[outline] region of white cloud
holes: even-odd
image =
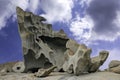
[[[100,35],[95,32],[92,30],[94,25],[92,21],[88,15],[85,15],[85,17],[80,17],[77,12],[76,17],[77,18],[72,19],[72,9],[75,5],[74,6],[74,0],[0,0],[0,30],[7,25],[6,24],[6,23],[8,19],[12,16],[13,21],[17,20],[16,19],[16,6],[20,6],[21,8],[25,10],[28,9],[34,13],[36,13],[38,9],[41,9],[46,13],[41,15],[44,16],[48,21],[48,22],[52,23],[57,22],[69,22],[70,26],[70,31],[74,34],[72,34],[75,38],[77,40],[83,42],[85,42],[89,40],[89,42],[93,41],[98,40],[113,41],[117,39],[117,38],[120,34],[120,32],[116,32],[116,34],[113,33],[113,35],[108,35],[108,33],[104,34],[105,35]],[[77,2],[79,1],[79,3],[81,6],[85,6],[85,2],[89,7],[89,2],[90,4],[91,0],[76,0],[75,2]],[[120,20],[120,16],[119,14],[120,12],[116,13],[118,14],[117,19],[113,22],[118,25],[119,28]]]
[[[85,5],[89,6],[89,5],[92,0],[78,0],[80,5],[81,5],[81,7],[85,6]]]
[[[28,6],[30,11],[34,12],[33,13],[37,12],[38,7],[39,9],[40,0],[30,0],[29,6]]]
[[[48,22],[53,23],[58,21],[61,22],[68,22],[72,17],[72,9],[74,5],[73,2],[73,0],[41,0],[41,2],[40,3],[42,4],[40,4],[42,9],[42,10],[46,13],[41,15],[44,16],[47,20]]]
[[[120,29],[119,31],[120,27],[119,24],[120,26],[120,11],[117,12],[117,17],[114,21],[113,23],[115,23],[117,25],[118,29],[117,28],[115,34],[114,31],[107,31],[107,32],[103,34],[98,34],[100,33],[96,32],[93,30],[95,26],[94,27],[94,22],[93,22],[91,17],[88,17],[87,13],[86,15],[86,10],[88,6],[89,8],[89,5],[92,0],[77,0],[75,1],[79,1],[80,7],[86,7],[86,9],[81,13],[85,13],[84,14],[85,17],[80,18],[82,17],[78,16],[79,18],[78,20],[77,16],[74,21],[74,18],[71,24],[70,22],[71,28],[70,26],[70,31],[74,34],[72,34],[75,38],[77,41],[82,42],[86,42],[86,40],[88,44],[92,43],[94,41],[100,40],[113,42],[114,41],[120,36]],[[85,32],[85,28],[86,29],[90,30],[87,32]]]
[[[120,36],[120,32],[115,33],[117,34],[111,33],[114,35],[108,35],[107,33],[103,35],[98,34],[93,31],[92,33],[91,40],[94,41],[98,40],[107,41],[113,42]]]
[[[0,19],[0,31],[4,26],[5,28],[8,19],[12,16],[13,16],[12,19],[14,22],[16,19],[16,6],[18,6],[22,8],[24,10],[28,9],[29,10],[33,12],[33,13],[37,13],[38,9],[40,9],[41,6],[41,9],[47,14],[42,14],[46,19],[47,17],[48,22],[58,22],[56,21],[63,22],[68,22],[72,17],[72,13],[73,1],[71,0],[40,0],[42,1],[38,0],[16,0],[18,1],[14,0],[0,0],[0,11],[1,9],[0,16],[1,14]]]
[[[35,13],[38,8],[39,0],[0,0],[0,31],[4,26],[5,28],[8,19],[12,16],[14,17],[12,17],[13,21],[16,19],[16,6],[18,6],[22,8],[24,10],[28,9],[34,13]]]
[[[23,8],[24,9],[28,8],[27,7],[27,1],[25,0],[19,0],[21,1],[17,0],[18,1],[14,0],[0,0],[0,30],[4,27],[5,27],[7,20],[8,19],[13,15],[15,14],[16,6],[19,6]]]
[[[92,32],[93,24],[89,17],[90,16],[86,16],[83,18],[80,17],[79,14],[76,14],[76,18],[72,20],[70,26],[70,31],[74,34],[72,34],[75,38],[77,41],[85,43],[90,39],[92,34],[91,35]]]

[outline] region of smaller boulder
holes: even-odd
[[[116,60],[112,60],[109,65],[109,68],[113,68],[119,66],[120,65],[120,61]]]
[[[47,69],[39,69],[38,72],[35,73],[35,76],[38,77],[45,77],[49,75],[55,68],[58,68],[55,66],[53,66]]]
[[[112,72],[120,74],[120,64],[119,66],[111,68],[109,68],[109,71]]]
[[[0,76],[3,76],[7,74],[7,68],[5,68],[0,71]]]
[[[116,60],[112,60],[109,65],[109,67],[108,71],[120,74],[120,61]]]
[[[99,68],[102,64],[103,66],[103,64],[106,60],[108,58],[109,52],[107,51],[102,51],[98,54],[100,55],[92,58],[91,59],[91,64],[88,71],[88,72],[92,73],[90,72],[96,72]]]

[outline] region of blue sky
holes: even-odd
[[[108,64],[111,60],[120,60],[120,25],[120,1],[116,0],[0,0],[0,48],[0,63],[4,63],[4,62],[21,60],[23,59],[22,55],[21,40],[18,32],[18,28],[16,14],[16,6],[20,6],[23,10],[32,12],[35,14],[42,16],[46,18],[48,23],[50,23],[53,25],[53,29],[56,30],[64,29],[65,33],[71,38],[75,40],[79,43],[84,43],[91,48],[92,48],[92,54],[90,55],[94,56],[98,55],[99,51],[102,50],[107,50],[111,53],[110,54],[107,60],[103,66],[100,68],[106,68]]]

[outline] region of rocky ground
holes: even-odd
[[[76,76],[71,74],[63,73],[54,72],[52,73],[47,77],[41,78],[34,77],[34,74],[28,73],[27,74],[23,73],[9,73],[5,75],[1,75],[0,78],[0,80],[120,80],[120,74],[118,74],[110,72],[98,72],[89,74],[79,75],[81,76]]]

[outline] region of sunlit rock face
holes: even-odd
[[[64,53],[66,50],[66,43],[68,40],[67,36],[66,35],[63,30],[61,30],[58,32],[53,31],[52,29],[52,25],[50,24],[45,23],[46,19],[40,16],[35,15],[30,12],[26,12],[21,9],[22,8],[17,7],[16,12],[17,10],[17,14],[19,30],[22,42],[23,52],[24,56],[24,60],[26,68],[26,70],[28,70],[32,68],[47,68],[53,65],[57,65],[59,71],[61,69],[64,62]]]

